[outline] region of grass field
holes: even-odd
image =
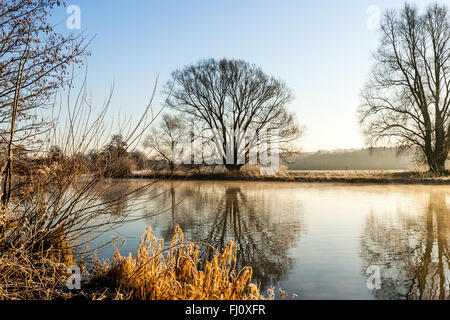
[[[365,183],[415,183],[420,184],[424,183],[437,184],[450,184],[450,175],[442,176],[438,177],[430,175],[430,173],[421,171],[373,170],[348,170],[326,171],[301,171],[295,170],[293,171],[289,171],[289,176],[293,178],[294,181],[301,181],[334,182]]]

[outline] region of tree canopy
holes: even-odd
[[[243,156],[240,152],[247,153],[251,143],[256,147],[275,142],[279,144],[282,148],[299,138],[301,132],[292,114],[286,109],[293,97],[291,91],[284,82],[276,79],[266,74],[258,67],[242,60],[226,59],[219,60],[211,59],[206,59],[173,72],[165,90],[168,96],[168,103],[170,107],[194,119],[200,133],[209,131],[220,138],[216,140],[216,156],[230,169],[240,168],[243,164],[238,161]],[[270,141],[274,136],[269,137],[262,133],[277,130],[277,141]],[[245,139],[250,132],[259,139]]]

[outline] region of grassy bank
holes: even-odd
[[[217,172],[175,171],[172,175],[168,172],[158,173],[153,173],[148,171],[134,172],[131,178],[155,178],[181,180],[232,180],[255,181],[276,181],[299,182],[319,182],[342,183],[361,183],[384,184],[425,184],[450,185],[450,174],[443,176],[434,176],[427,172],[419,171],[387,170],[313,170],[309,171],[297,170],[282,170],[281,174],[273,175],[262,175],[256,170],[244,170],[237,172],[229,172],[223,171]]]
[[[51,254],[50,250],[31,253],[17,249],[13,254],[1,255],[0,260],[0,276],[4,279],[0,283],[0,300],[21,300],[25,299],[54,300],[84,299],[89,300],[257,300],[274,298],[274,290],[267,290],[267,296],[260,293],[260,289],[252,280],[252,267],[247,267],[237,270],[237,248],[235,243],[231,242],[220,252],[214,250],[214,254],[210,260],[202,259],[200,253],[204,244],[185,242],[182,230],[177,225],[172,241],[167,249],[164,249],[164,240],[155,238],[150,228],[142,235],[136,254],[122,257],[117,250],[112,259],[96,260],[90,265],[74,261],[69,250],[57,255]],[[81,290],[70,292],[67,288],[67,268],[73,265],[79,265],[86,279],[81,286]],[[284,292],[280,290],[281,296],[286,297]]]

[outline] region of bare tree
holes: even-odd
[[[49,101],[51,96],[64,82],[67,69],[71,63],[77,63],[84,52],[83,42],[72,36],[65,37],[55,31],[48,21],[49,11],[61,3],[56,0],[45,0],[41,1],[29,0],[12,0],[5,2],[1,1],[0,15],[0,149],[6,148],[6,158],[0,168],[0,176],[5,172],[2,191],[2,205],[6,206],[10,199],[12,185],[13,147],[18,144],[26,138],[28,145],[33,145],[33,138],[41,134],[44,120],[37,120],[32,117],[31,111],[37,108],[43,109]],[[24,125],[20,126],[21,121]]]
[[[382,39],[379,48],[375,54],[376,64],[370,75],[370,78],[363,92],[363,103],[359,109],[360,120],[369,145],[388,144],[396,145],[402,150],[414,151],[428,165],[431,172],[439,174],[445,172],[445,162],[448,156],[450,147],[450,17],[447,7],[436,4],[429,6],[424,14],[420,15],[416,7],[406,4],[401,11],[386,11],[381,26]]]
[[[285,83],[267,75],[258,67],[241,60],[223,59],[219,61],[214,59],[208,59],[172,72],[172,78],[167,85],[168,105],[173,108],[195,119],[196,125],[204,130],[209,130],[220,137],[216,141],[216,153],[222,162],[231,170],[239,169],[243,164],[238,161],[242,156],[241,152],[246,152],[244,160],[248,160],[248,150],[250,146],[267,144],[267,136],[263,137],[262,133],[278,130],[278,143],[288,143],[296,140],[301,133],[292,114],[288,112],[286,108],[293,98],[291,92]],[[247,139],[250,132],[259,135],[257,139]]]
[[[151,132],[145,139],[144,146],[154,153],[155,158],[164,162],[168,165],[172,174],[175,167],[175,161],[178,155],[173,153],[182,153],[182,151],[179,147],[180,137],[183,133],[185,126],[183,119],[179,116],[166,113],[162,115],[161,123],[158,128],[151,128]]]
[[[61,87],[68,80],[72,63],[78,64],[86,53],[86,42],[81,34],[73,34],[65,35],[56,31],[49,18],[53,9],[59,5],[63,5],[65,1],[53,0],[9,0],[0,2],[0,148],[9,139],[11,118],[16,116],[15,141],[19,142],[26,139],[28,143],[50,127],[42,124],[51,122],[51,119],[43,119],[36,111],[43,112],[44,108],[52,106],[55,90]],[[20,97],[15,93],[20,75]],[[15,97],[18,107],[15,113],[13,106]]]

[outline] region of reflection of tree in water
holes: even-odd
[[[365,261],[364,272],[369,265],[379,265],[381,269],[381,289],[373,291],[377,299],[450,299],[450,271],[449,267],[450,259],[448,248],[450,239],[450,209],[446,205],[446,193],[431,193],[426,212],[418,217],[401,216],[398,224],[384,221],[372,215],[368,219],[362,243],[362,255]]]
[[[185,187],[179,187],[177,183],[171,182],[154,191],[160,196],[155,197],[153,202],[155,206],[163,210],[163,214],[158,217],[150,219],[147,219],[147,224],[153,227],[162,226],[163,230],[161,236],[165,239],[169,240],[172,238],[175,226],[179,225],[184,232],[190,230],[196,223],[195,221],[198,217],[198,213],[204,209],[204,203],[208,201],[208,200],[203,199],[199,185],[197,188]],[[196,199],[193,201],[189,200]]]
[[[93,197],[97,198],[102,205],[104,211],[114,217],[126,217],[134,215],[139,212],[142,217],[148,217],[159,214],[158,208],[150,208],[150,210],[143,210],[148,208],[148,204],[153,200],[152,197],[147,195],[153,191],[145,186],[147,186],[151,184],[148,183],[141,183],[130,180],[105,182],[93,191],[95,191]],[[162,211],[165,208],[161,208]]]
[[[219,205],[216,212],[213,226],[209,231],[207,238],[204,241],[211,243],[221,249],[231,240],[237,242],[238,262],[241,266],[249,265],[253,267],[255,278],[261,281],[262,286],[272,285],[279,281],[287,278],[287,272],[292,268],[293,261],[286,254],[288,249],[293,246],[294,241],[297,239],[299,227],[291,222],[287,223],[269,224],[269,213],[261,208],[257,208],[256,199],[248,199],[246,195],[238,188],[227,188],[223,199]]]
[[[100,193],[99,191],[99,196],[102,202],[108,207],[111,214],[119,216],[123,216],[127,210],[129,206],[128,201],[129,186],[123,183],[119,184],[105,187]]]
[[[300,233],[300,223],[298,219],[279,219],[273,216],[279,213],[267,209],[267,199],[254,194],[248,195],[237,187],[228,187],[224,190],[215,190],[208,192],[200,188],[171,188],[167,196],[166,203],[174,204],[171,211],[171,222],[166,223],[167,228],[164,234],[165,238],[170,239],[174,225],[179,224],[188,236],[188,240],[208,243],[218,249],[223,249],[230,240],[237,242],[238,266],[252,266],[254,277],[265,288],[287,278],[287,273],[293,266],[293,260],[287,256],[287,250],[293,246]],[[211,255],[212,251],[205,253]],[[184,198],[183,202],[178,202]]]

